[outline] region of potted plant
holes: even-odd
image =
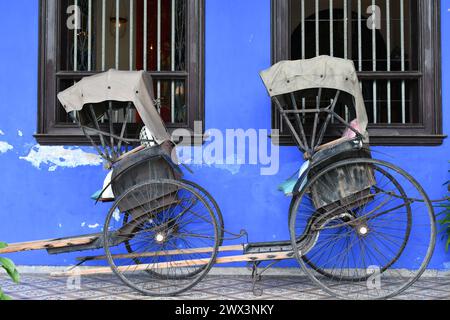
[[[0,257],[0,268],[3,268],[7,273],[14,283],[19,283],[20,279],[20,276],[18,271],[15,265],[12,260],[8,259],[9,258]],[[4,293],[0,286],[0,300],[11,300],[11,298]],[[0,249],[4,249],[8,246],[5,242],[0,242]]]

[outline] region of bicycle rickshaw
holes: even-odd
[[[84,79],[58,96],[67,112],[77,112],[76,120],[112,172],[98,200],[114,202],[108,214],[101,234],[10,245],[6,252],[47,249],[50,254],[55,254],[104,248],[104,255],[80,257],[80,264],[90,262],[101,266],[56,274],[60,276],[100,274],[113,272],[127,285],[146,295],[155,296],[171,296],[180,294],[192,288],[204,278],[215,264],[246,262],[253,268],[254,293],[258,293],[256,285],[264,271],[281,260],[294,259],[300,264],[301,270],[326,292],[343,299],[378,299],[391,298],[409,288],[425,271],[433,253],[435,242],[435,218],[431,203],[421,186],[406,172],[389,163],[373,159],[367,131],[368,119],[356,71],[351,61],[323,56],[308,60],[281,62],[260,74],[276,110],[306,160],[299,175],[285,192],[293,196],[288,216],[290,240],[283,242],[253,243],[224,246],[225,232],[221,210],[213,198],[204,188],[185,180],[176,159],[175,146],[163,123],[154,100],[152,79],[146,72],[111,71]],[[131,110],[136,110],[145,126],[139,139],[132,139],[126,135]],[[117,113],[121,114],[119,124],[112,120]]]

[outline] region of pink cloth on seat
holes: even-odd
[[[356,133],[349,128],[348,129],[347,127],[342,136],[343,138],[347,138],[352,139],[356,137]],[[358,120],[356,119],[350,123],[350,126],[354,129],[359,132],[361,132],[361,131]]]

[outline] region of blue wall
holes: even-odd
[[[8,142],[14,149],[0,155],[0,239],[11,242],[100,232],[107,209],[103,206],[95,206],[88,198],[103,181],[105,173],[100,166],[83,166],[71,168],[42,163],[39,169],[19,157],[26,157],[36,144],[32,136],[36,131],[38,50],[38,0],[17,0],[13,1],[0,1],[0,12],[4,12],[0,38],[0,102],[1,106],[0,129],[5,134],[0,136],[0,141]],[[270,128],[270,102],[258,76],[259,71],[270,66],[270,0],[206,0],[206,127],[224,130],[228,128]],[[289,199],[278,193],[276,186],[298,168],[300,156],[295,148],[281,148],[282,169],[278,176],[261,177],[259,166],[243,166],[234,171],[229,168],[197,167],[195,176],[188,176],[207,188],[216,198],[224,213],[227,229],[236,231],[247,229],[252,241],[284,240],[288,238],[287,219]],[[392,156],[386,159],[399,165],[412,173],[424,186],[432,198],[441,197],[446,193],[442,183],[449,178],[447,172],[450,155],[450,142],[448,139],[442,147],[393,147],[376,149]],[[450,37],[443,31],[443,98],[445,133],[450,134],[450,60],[444,58],[450,56]],[[66,265],[74,262],[74,255],[48,256],[44,251],[12,255],[19,265]],[[450,254],[445,253],[443,241],[439,241],[431,267],[442,270],[450,260]],[[450,1],[444,0],[442,8],[442,30],[450,30]]]

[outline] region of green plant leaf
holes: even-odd
[[[4,293],[0,288],[0,301],[4,301],[11,300],[13,299],[9,296],[5,294]]]
[[[0,249],[4,249],[4,248],[8,247],[8,244],[4,242],[0,242]]]
[[[1,258],[0,256],[0,266],[4,269],[5,269],[8,274],[15,283],[19,283],[20,281],[20,275],[13,261],[7,258]]]

